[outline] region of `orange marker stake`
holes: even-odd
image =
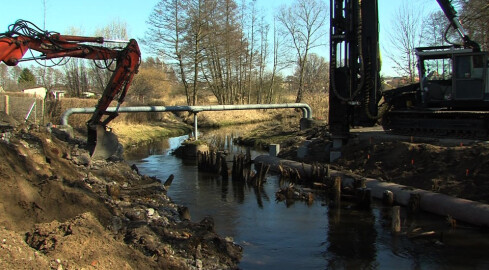
[[[367,159],[370,159],[370,154],[367,154]]]
[[[411,165],[414,165],[414,159],[411,160]]]
[[[466,176],[469,176],[469,169],[466,169]]]

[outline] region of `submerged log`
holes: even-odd
[[[376,179],[366,178],[366,186],[372,189],[372,197],[381,199],[385,190],[391,191],[394,195],[394,199],[395,203],[404,206],[408,206],[409,197],[413,193],[417,193],[419,197],[418,204],[418,209],[444,216],[450,215],[453,218],[459,221],[463,221],[474,225],[488,227],[489,225],[489,205],[482,203],[464,199],[452,197],[444,194],[436,193],[424,190],[410,188],[404,185],[395,184]],[[271,157],[267,155],[263,155],[255,158],[255,163],[271,164],[271,170],[279,171],[279,164],[298,168],[302,168],[301,163],[289,160],[286,160],[275,157]],[[331,171],[331,176],[340,175],[345,176],[345,180],[347,180],[346,176],[350,176],[350,174],[338,171]]]
[[[168,190],[173,181],[174,177],[174,176],[172,173],[164,183],[164,186],[166,190]]]

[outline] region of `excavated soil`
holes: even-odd
[[[198,223],[191,222],[182,214],[181,207],[175,204],[166,195],[166,188],[158,179],[140,175],[124,161],[116,158],[106,161],[91,161],[82,141],[70,140],[52,130],[35,126],[3,125],[0,142],[0,220],[0,269],[235,269],[241,256],[241,247],[215,233],[212,218],[206,218]]]
[[[352,132],[352,137],[343,148],[341,158],[330,165],[332,169],[363,176],[446,194],[451,196],[458,197],[485,203],[489,203],[489,143],[465,140],[446,140],[442,138],[430,138],[391,136],[381,131],[377,131],[371,135],[360,132]],[[327,131],[327,126],[322,125],[303,131],[297,131],[297,126],[287,127],[282,126],[276,127],[261,127],[261,133],[270,141],[277,138],[273,143],[280,143],[281,152],[278,157],[309,163],[329,163],[329,155],[327,150],[331,145],[330,135]],[[241,141],[252,140],[259,140],[259,136],[252,138],[246,137],[240,138]],[[298,153],[303,152],[303,147],[307,148],[307,155],[298,157]],[[289,135],[288,139],[282,140],[284,134]],[[290,132],[294,132],[295,136],[290,137]]]
[[[349,170],[356,174],[377,179],[446,194],[452,196],[473,200],[489,204],[489,145],[485,143],[477,143],[467,146],[462,145],[456,146],[446,146],[435,143],[415,143],[403,141],[381,142],[376,141],[371,143],[352,142],[344,149],[342,158],[332,165],[341,170]]]

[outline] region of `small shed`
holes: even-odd
[[[55,99],[59,99],[64,98],[65,94],[65,91],[57,90],[52,90],[51,92],[53,96]]]
[[[37,98],[45,99],[47,92],[46,88],[42,87],[40,87],[36,88],[26,89],[22,91],[24,93],[33,95]]]

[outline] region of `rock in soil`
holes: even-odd
[[[242,253],[241,247],[216,234],[209,219],[195,224],[179,216],[181,206],[175,205],[166,194],[166,189],[159,179],[140,175],[123,161],[101,161],[93,162],[87,159],[88,153],[83,147],[83,139],[67,140],[62,137],[58,138],[46,128],[35,126],[8,129],[8,136],[0,136],[0,189],[2,193],[0,197],[0,269],[215,269],[236,269]]]

